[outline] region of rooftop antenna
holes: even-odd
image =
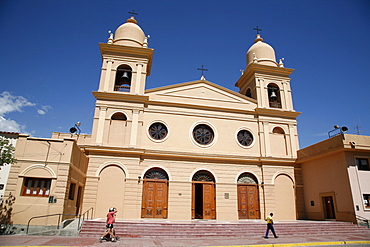
[[[362,127],[358,124],[357,123],[355,127],[354,127],[356,130],[356,134],[359,135],[361,135],[359,134],[365,130],[363,130],[359,129]]]

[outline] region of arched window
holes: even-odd
[[[284,130],[283,129],[279,127],[275,127],[273,130],[273,133],[278,134],[285,134]]]
[[[115,81],[114,91],[126,92],[130,92],[131,84],[132,72],[131,68],[127,65],[122,65],[117,68],[117,69]]]
[[[152,169],[151,169],[145,173],[144,179],[161,179],[168,180],[168,177],[166,172],[159,168],[154,168]]]
[[[249,173],[244,173],[240,175],[237,182],[239,184],[257,184],[257,180],[254,175],[253,175]]]
[[[204,182],[214,182],[214,178],[212,174],[206,171],[198,171],[193,177],[193,181]]]
[[[116,112],[118,113],[114,113],[111,118],[111,120],[117,120],[126,121],[127,119],[126,115],[120,112]]]
[[[270,83],[267,87],[268,93],[269,106],[272,108],[282,108],[281,104],[281,100],[279,87],[275,84],[274,83]]]

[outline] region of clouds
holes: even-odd
[[[41,106],[41,109],[39,109],[38,108],[37,113],[41,115],[44,115],[51,109],[53,108],[50,106]]]
[[[0,131],[6,131],[13,132],[26,133],[26,126],[18,123],[14,120],[7,118],[6,115],[15,112],[23,112],[23,109],[27,107],[36,107],[36,104],[29,101],[22,96],[15,96],[6,91],[5,91],[0,94]],[[41,106],[41,109],[37,109],[37,113],[41,115],[45,115],[51,108],[50,106]]]

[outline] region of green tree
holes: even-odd
[[[3,166],[7,164],[13,164],[17,162],[15,158],[14,157],[14,153],[15,149],[14,147],[7,138],[3,137],[0,137],[0,170],[2,165]]]
[[[11,218],[12,214],[12,210],[13,210],[12,206],[14,203],[16,198],[15,197],[15,196],[10,193],[7,199],[3,198],[2,202],[0,204],[0,234],[9,234],[13,233],[12,231],[12,227],[11,227],[13,223]]]

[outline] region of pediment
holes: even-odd
[[[212,101],[234,103],[249,104],[256,105],[256,102],[253,102],[254,100],[247,97],[231,90],[205,80],[196,81],[181,83],[163,87],[146,90],[146,95],[153,96],[159,96],[171,98],[183,99],[192,101],[197,100],[202,102],[207,101]]]

